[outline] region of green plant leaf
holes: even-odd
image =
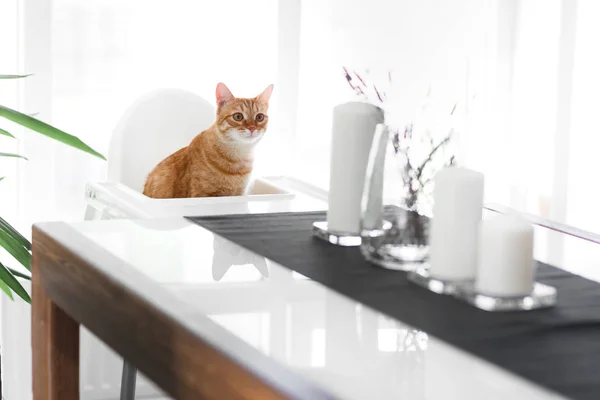
[[[104,156],[94,150],[78,138],[32,117],[9,108],[0,105],[0,116],[53,139],[102,159],[107,160]]]
[[[0,280],[0,289],[12,300],[14,300],[13,294],[10,288],[7,284]]]
[[[27,249],[23,247],[15,237],[4,230],[0,230],[0,246],[7,250],[14,258],[18,261],[29,271],[31,267],[31,255]]]
[[[0,128],[0,135],[9,136],[7,137],[15,138],[15,136],[10,133],[9,132],[5,130]]]
[[[0,230],[6,231],[8,233],[15,239],[24,247],[31,252],[32,246],[30,242],[30,241],[20,234],[15,228],[10,225],[7,221],[0,217]]]
[[[29,160],[25,157],[17,154],[10,153],[6,153],[0,152],[0,157],[7,157],[22,158],[22,159]]]
[[[17,277],[31,281],[31,276],[25,274],[15,270],[11,268],[6,268],[16,277]]]
[[[28,293],[18,281],[3,264],[0,263],[0,280],[3,281],[7,285],[18,295],[24,300],[29,303],[31,303],[31,299]]]
[[[30,76],[31,76],[31,74],[23,75],[13,75],[9,74],[7,75],[0,74],[0,79],[17,79],[24,78]]]

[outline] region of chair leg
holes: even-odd
[[[122,373],[121,390],[120,400],[135,400],[136,379],[137,371],[136,367],[124,360],[123,365]]]
[[[93,220],[99,219],[98,216],[98,210],[88,204],[85,209],[84,220],[88,221]]]

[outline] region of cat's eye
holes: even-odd
[[[244,117],[242,113],[234,113],[233,115],[233,119],[236,121],[241,121],[245,118]]]
[[[265,115],[261,113],[258,113],[255,118],[257,122],[261,122],[264,121],[265,117]]]

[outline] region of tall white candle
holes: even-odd
[[[370,104],[353,102],[335,106],[333,114],[329,199],[329,205],[327,214],[328,228],[331,232],[349,233],[358,234],[360,225],[361,201],[367,163],[376,125],[383,122],[383,111],[379,108]]]
[[[479,293],[501,297],[523,296],[531,293],[533,286],[535,270],[535,264],[533,258],[534,234],[532,226],[514,217],[502,215],[490,220],[482,221],[480,228],[478,266],[475,288]]]
[[[430,275],[435,278],[452,281],[475,279],[477,260],[478,230],[482,215],[484,178],[482,173],[458,167],[449,167],[439,172],[434,179],[434,198],[433,217],[430,230]]]

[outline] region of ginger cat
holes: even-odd
[[[216,86],[217,116],[216,121],[207,129],[194,138],[189,146],[181,149],[160,162],[147,177],[143,193],[151,198],[177,198],[226,196],[243,195],[247,189],[253,165],[253,149],[263,136],[268,126],[268,103],[273,90],[272,84],[255,98],[236,98],[222,82]]]

